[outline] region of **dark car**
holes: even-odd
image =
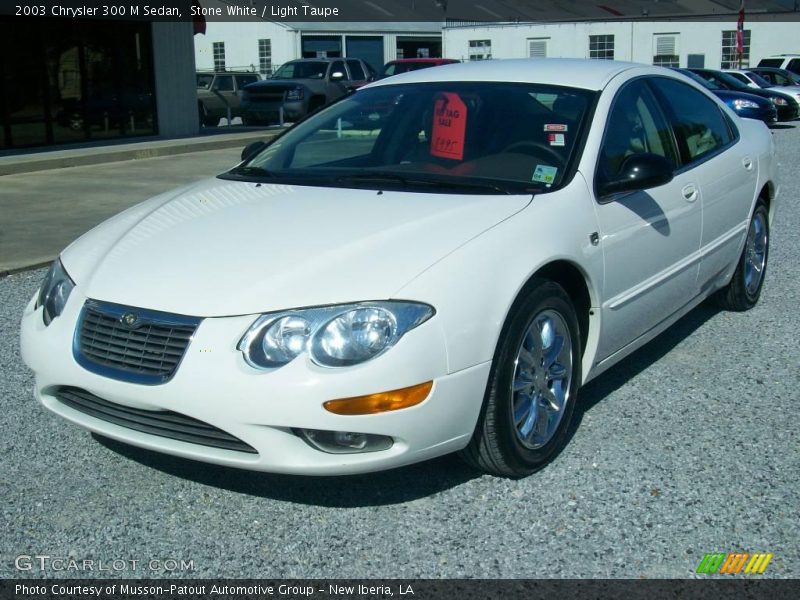
[[[720,71],[709,69],[687,69],[722,89],[741,92],[766,98],[773,102],[777,110],[779,122],[792,120],[800,116],[800,103],[791,96],[787,94],[766,89],[759,89],[751,87],[728,74]]]
[[[748,70],[755,73],[772,84],[778,86],[800,86],[800,75],[784,69],[775,67],[755,67]]]
[[[321,107],[374,79],[374,71],[363,60],[352,58],[324,58],[322,59],[302,59],[290,61],[281,66],[271,78],[248,85],[243,90],[241,101],[242,118],[244,123],[250,125],[264,125],[279,122],[281,108],[285,119],[295,121],[317,110]]]
[[[773,102],[769,99],[745,92],[735,91],[724,89],[696,74],[686,69],[675,69],[699,84],[710,90],[741,117],[750,118],[760,120],[769,125],[778,121],[777,110]]]
[[[399,59],[388,62],[384,65],[379,78],[383,78],[411,71],[447,64],[457,63],[461,61],[453,59],[439,58],[411,58],[407,59]]]

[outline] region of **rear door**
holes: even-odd
[[[735,124],[723,111],[716,101],[685,83],[667,78],[655,78],[652,83],[673,125],[681,156],[682,171],[691,172],[702,190],[701,202],[703,213],[703,223],[701,241],[701,262],[698,276],[700,289],[704,288],[734,262],[738,256],[746,229],[758,177],[757,159],[748,152],[746,144],[742,142]]]
[[[368,74],[365,70],[360,60],[354,59],[347,59],[346,63],[351,77],[351,81],[348,86],[352,89],[355,89],[362,86],[368,82]]]

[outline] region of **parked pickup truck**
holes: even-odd
[[[281,66],[271,78],[253,83],[245,87],[242,94],[240,107],[243,123],[249,125],[266,125],[279,122],[282,107],[285,120],[296,121],[313,112],[326,104],[363,85],[374,78],[374,72],[369,65],[360,59],[350,58],[324,58],[322,59],[301,59],[288,62]]]

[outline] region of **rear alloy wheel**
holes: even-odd
[[[746,241],[735,272],[729,284],[718,292],[716,297],[719,304],[724,309],[734,311],[743,311],[748,310],[756,305],[760,297],[767,265],[769,250],[769,229],[767,209],[763,201],[759,200],[756,206],[748,228]]]
[[[568,296],[560,286],[550,281],[540,280],[526,297],[513,308],[504,327],[493,364],[483,408],[473,438],[461,455],[468,463],[488,473],[509,477],[522,477],[542,468],[553,458],[563,443],[571,420],[580,379],[580,339],[576,314]]]

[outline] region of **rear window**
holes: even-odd
[[[762,59],[757,66],[762,67],[781,67],[783,59],[778,58],[772,59],[766,58],[768,59]]]
[[[237,77],[238,87],[240,88],[248,84],[258,81],[258,77],[255,75],[238,75]]]
[[[787,69],[795,73],[799,73],[800,75],[800,59],[792,59],[787,66]]]

